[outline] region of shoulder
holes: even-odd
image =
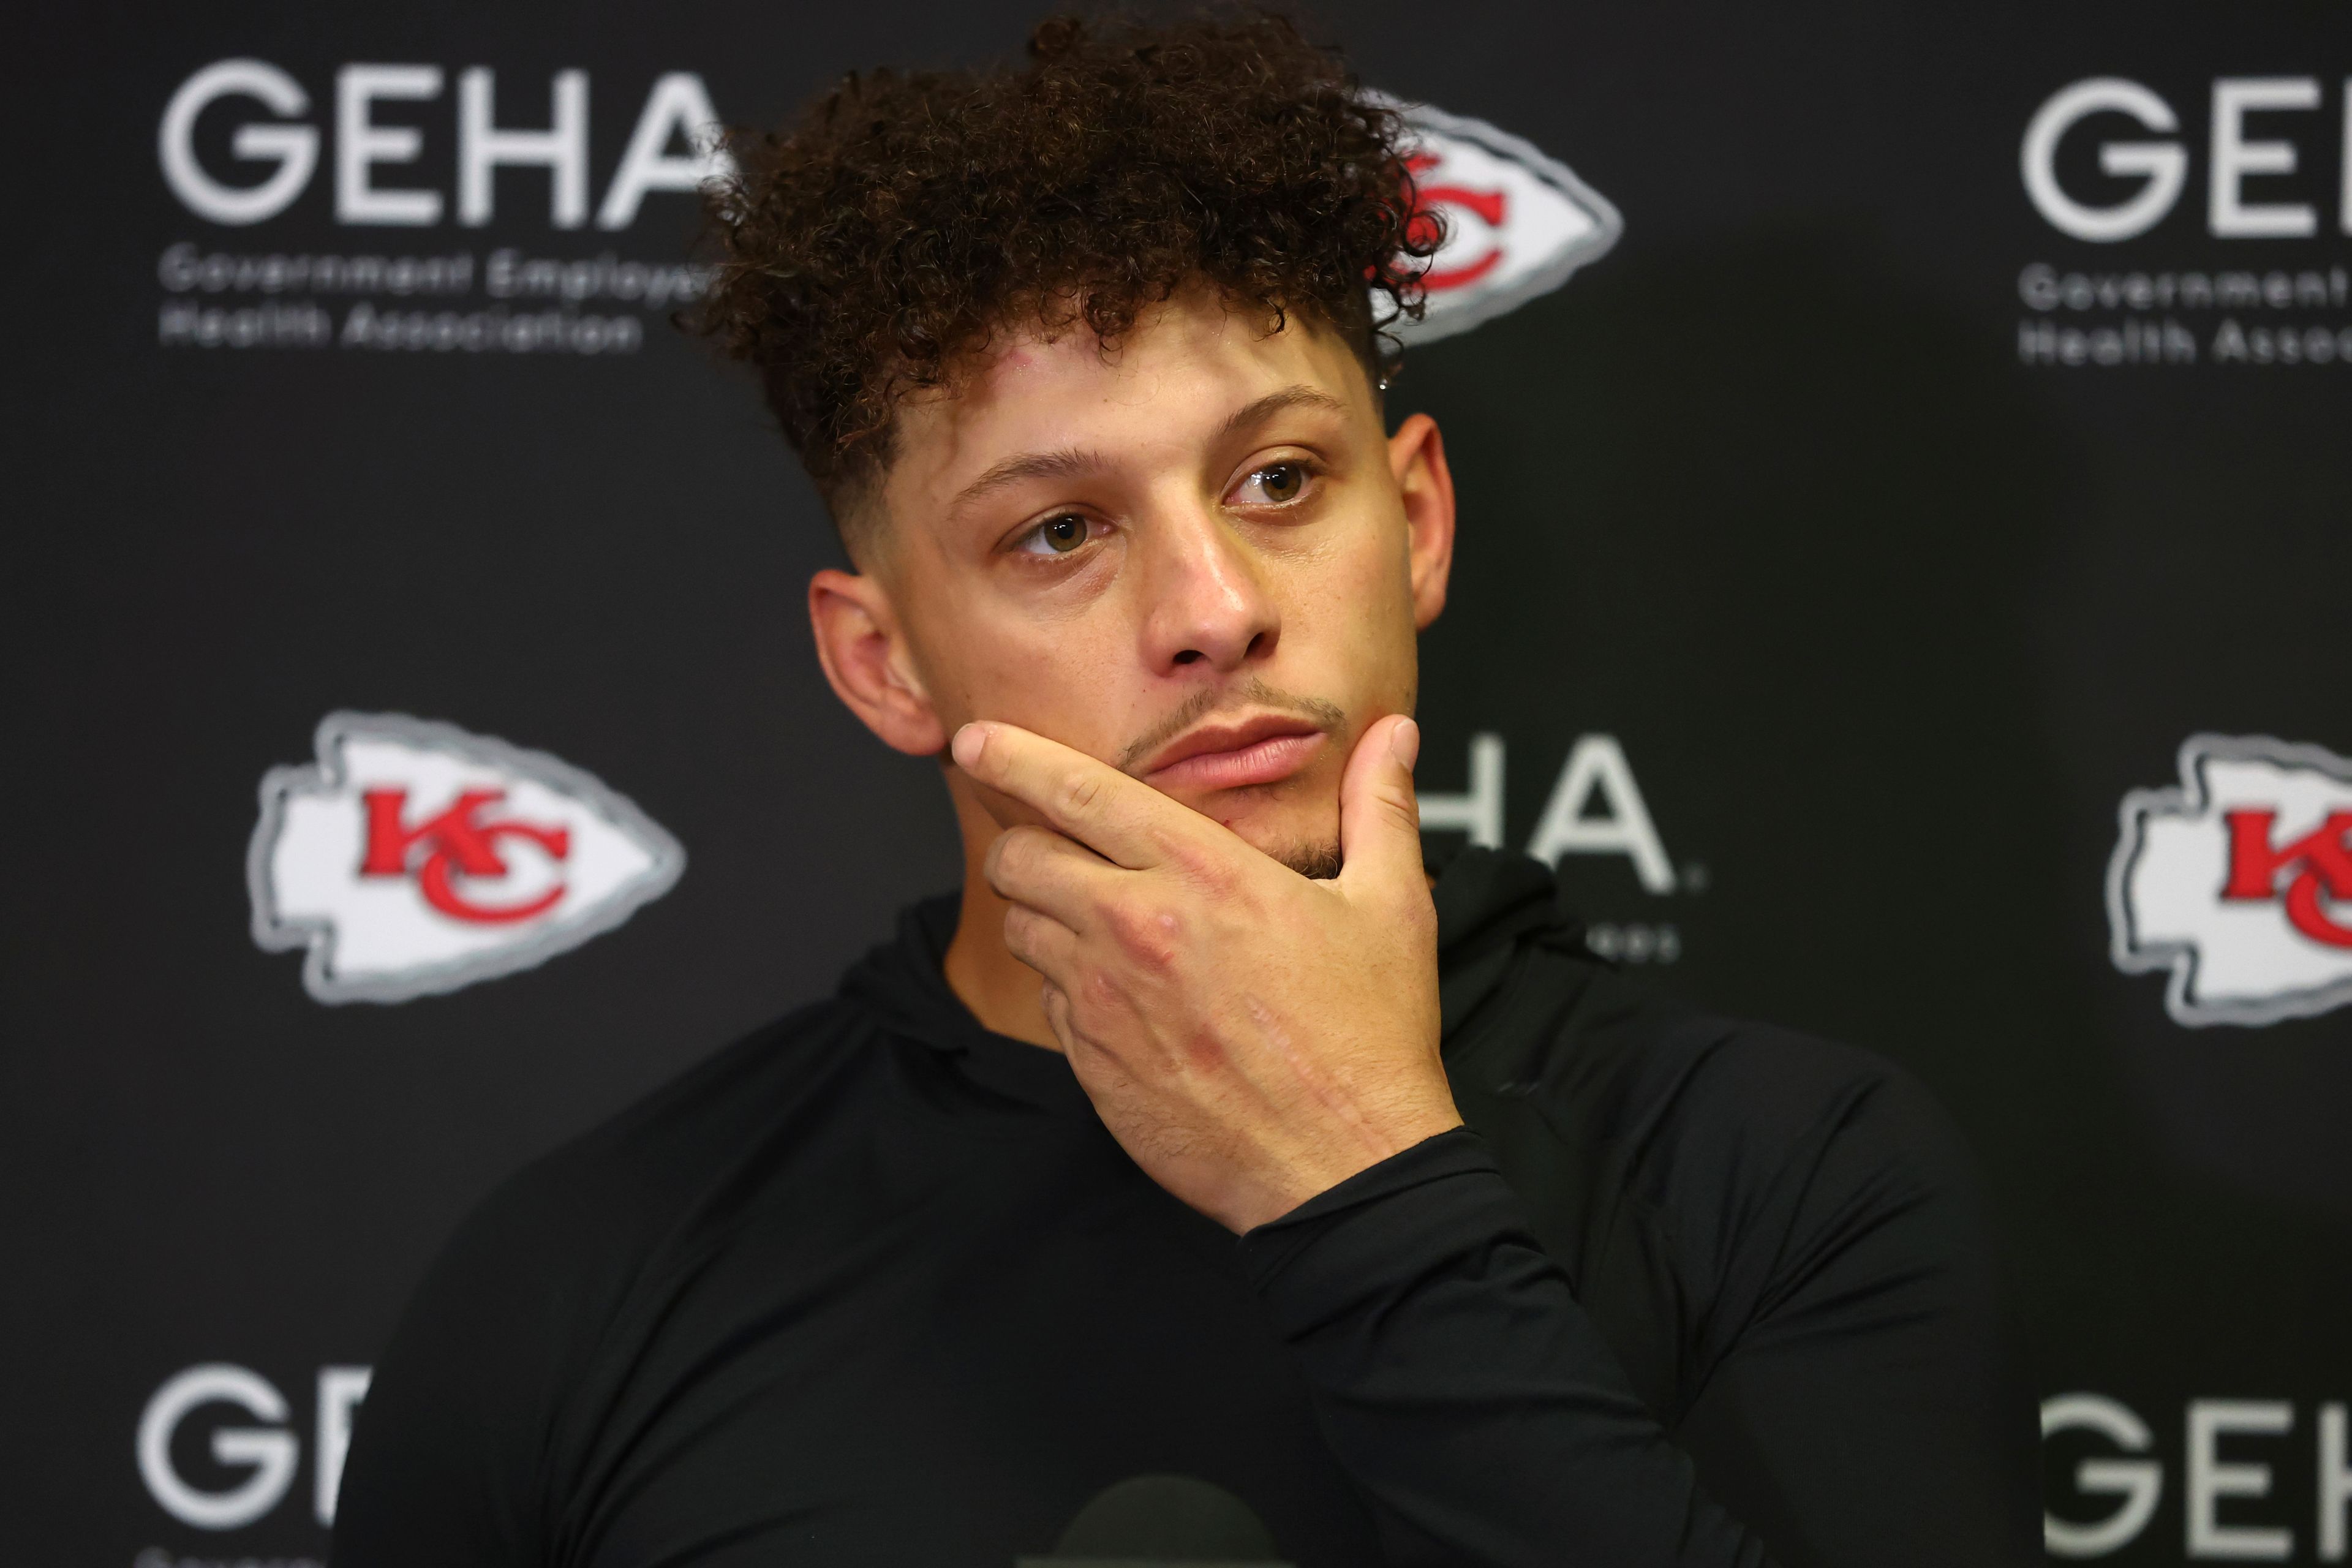
[[[1538,1210],[1572,1208],[1575,1223],[1554,1226],[1593,1246],[1639,1231],[1696,1295],[1712,1298],[1742,1279],[1758,1291],[1880,1231],[1909,1237],[1927,1247],[1973,1248],[1981,1227],[1975,1164],[1955,1126],[1919,1080],[1881,1054],[1787,1028],[1729,1017],[1668,998],[1604,964],[1546,954],[1563,972],[1534,988],[1559,994],[1543,1029],[1486,1054],[1513,1065],[1487,1104],[1499,1158],[1529,1174],[1525,1194]]]
[[[859,1011],[833,997],[780,1017],[709,1057],[613,1116],[523,1166],[489,1193],[455,1232],[438,1271],[472,1267],[493,1276],[582,1284],[585,1276],[616,1267],[676,1225],[683,1213],[769,1141],[786,1139],[868,1063],[873,1030]]]
[[[1437,886],[1448,1069],[1470,1099],[1483,1100],[1506,1134],[1565,1137],[1587,1152],[1605,1144],[1624,1169],[1660,1174],[1692,1164],[1756,1181],[1825,1142],[1916,1145],[1924,1156],[1945,1151],[1952,1140],[1923,1089],[1884,1057],[1787,1028],[1738,1019],[1685,1004],[1592,953],[1551,872],[1525,856],[1468,851],[1448,867]]]
[[[792,1108],[822,1099],[824,1081],[860,1054],[867,1032],[835,1002],[797,1011],[727,1047],[607,1121],[521,1168],[482,1200],[448,1239],[407,1302],[375,1370],[344,1477],[336,1530],[339,1563],[519,1560],[529,1554],[544,1451],[563,1405],[647,1259],[752,1152],[761,1118],[791,1121]]]
[[[1655,1104],[1659,1142],[1647,1164],[1664,1191],[1712,1191],[1775,1247],[1781,1265],[1794,1264],[1806,1246],[1835,1234],[1852,1238],[1871,1225],[1937,1209],[1974,1208],[1979,1201],[1975,1162],[1958,1128],[1928,1089],[1905,1068],[1872,1050],[1777,1026],[1694,1013],[1674,1035],[1664,1059],[1688,1063],[1673,1093]]]
[[[627,1300],[667,1247],[693,1240],[733,1174],[762,1163],[762,1138],[788,1138],[828,1096],[828,1084],[871,1055],[873,1026],[837,998],[779,1018],[503,1181],[458,1226],[410,1297],[377,1363],[350,1455],[336,1552],[353,1561],[455,1561],[497,1555],[484,1543],[527,1541],[543,1447]],[[436,1543],[413,1552],[375,1548],[412,1540]]]
[[[1619,1028],[1602,1034],[1602,1044],[1616,1047],[1623,1087],[1621,1136],[1641,1144],[1653,1161],[1696,1162],[1764,1181],[1831,1150],[1914,1152],[1924,1161],[1940,1161],[1958,1152],[1953,1131],[1928,1091],[1909,1072],[1873,1050],[1775,1026],[1658,1001],[1633,1011]]]
[[[1925,1357],[1990,1378],[2008,1375],[1998,1239],[1976,1161],[1958,1128],[1926,1085],[1882,1055],[1788,1029],[1679,1009],[1660,1022],[1635,1072],[1611,1185],[1634,1250],[1664,1266],[1681,1294],[1680,1316],[1696,1369],[1719,1367],[1727,1357],[1832,1344],[1855,1365],[1881,1364],[1892,1379]]]
[[[1912,1153],[1927,1164],[1960,1155],[1957,1136],[1927,1089],[1903,1068],[1876,1052],[1777,1026],[1731,1017],[1678,1001],[1594,960],[1547,952],[1543,966],[1559,971],[1548,981],[1527,975],[1525,990],[1552,993],[1557,1000],[1523,1018],[1545,1026],[1480,1051],[1500,1091],[1533,1101],[1559,1131],[1611,1148],[1625,1174],[1665,1181],[1692,1167],[1744,1186],[1766,1183],[1827,1147]]]
[[[490,1191],[455,1229],[406,1306],[384,1359],[387,1369],[416,1374],[425,1363],[496,1379],[535,1404],[576,1373],[578,1358],[598,1342],[626,1294],[657,1251],[691,1242],[700,1228],[725,1222],[726,1203],[742,1185],[732,1178],[749,1168],[781,1176],[807,1142],[807,1131],[872,1056],[872,1029],[858,1011],[833,999],[793,1012],[722,1049],[621,1112],[523,1166]]]

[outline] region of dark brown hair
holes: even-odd
[[[1436,247],[1435,226],[1415,221],[1397,112],[1362,91],[1335,51],[1310,44],[1288,20],[1255,13],[1166,25],[1055,18],[1034,29],[1024,65],[974,70],[852,75],[780,132],[730,136],[736,172],[708,201],[717,271],[698,324],[726,353],[755,366],[782,430],[839,517],[842,498],[888,466],[893,410],[908,391],[946,385],[960,363],[1009,322],[1085,326],[1109,348],[1149,307],[1199,279],[1277,330],[1292,312],[1311,312],[1346,337],[1377,384],[1391,372],[1397,346],[1381,328],[1399,314],[1419,315],[1416,264]]]

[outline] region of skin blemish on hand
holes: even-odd
[[[1194,1032],[1184,1039],[1184,1053],[1188,1063],[1194,1070],[1204,1073],[1214,1073],[1225,1066],[1229,1058],[1223,1044],[1213,1030],[1204,1028]]]

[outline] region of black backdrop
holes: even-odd
[[[1626,853],[1570,853],[1562,868],[1612,949],[1706,1001],[1876,1047],[1930,1082],[1979,1148],[2007,1224],[2017,1307],[2042,1394],[2055,1544],[2134,1561],[2342,1555],[2342,1402],[2351,1398],[2352,1027],[2327,842],[2352,787],[2324,751],[2349,752],[2352,190],[2345,169],[2352,29],[2340,5],[1465,4],[1325,8],[1370,82],[1526,137],[1622,211],[1622,238],[1556,292],[1413,353],[1395,397],[1445,426],[1465,515],[1454,606],[1426,642],[1424,789],[1470,792],[1474,735],[1501,739],[1504,838],[1526,845],[1576,755],[1590,837],[1645,816],[1666,874]],[[6,1027],[0,1128],[11,1272],[0,1549],[11,1562],[114,1563],[323,1556],[317,1482],[344,1403],[440,1237],[504,1173],[831,979],[902,901],[954,878],[953,829],[929,767],[888,755],[835,706],[808,656],[800,587],[834,552],[814,501],[747,388],[602,270],[579,301],[490,298],[491,255],[676,262],[692,204],[656,188],[622,227],[596,218],[656,81],[693,72],[723,118],[765,121],[852,66],[967,59],[1013,49],[1032,13],[1003,3],[90,7],[51,17],[11,67]],[[412,714],[554,754],[630,798],[686,848],[685,874],[615,930],[519,973],[395,1004],[314,1001],[295,956],[257,945],[245,865],[266,770],[312,761],[312,731],[332,710]],[[240,125],[310,125],[317,167],[278,214],[229,226],[194,211],[158,155],[166,106],[196,72],[227,58],[266,61],[308,98],[299,110],[224,98],[193,122],[198,172],[247,188],[278,165]],[[501,172],[487,223],[461,222],[460,73],[492,67],[501,126],[549,126],[558,70],[586,75],[585,225],[557,226],[547,172]],[[2284,795],[2271,899],[2217,900],[2224,830],[2200,796],[2142,804],[2187,837],[2139,849],[2129,792],[2181,784],[2179,752],[2197,735],[2227,736]],[[375,163],[373,185],[439,192],[437,223],[396,226],[339,219],[338,73],[366,64],[438,66],[436,97],[377,101],[374,123],[419,129],[415,159]],[[461,298],[323,272],[209,290],[186,257],[470,257]],[[2029,124],[2063,89],[2110,78],[2155,96],[2058,127],[2054,209],[2021,171]],[[157,1396],[198,1366],[244,1368],[244,1397],[155,1416]],[[171,1477],[194,1499],[247,1496],[247,1522],[205,1529],[166,1504]],[[2095,240],[2077,231],[2166,183],[2137,234]],[[2158,929],[2211,918],[2231,959]]]

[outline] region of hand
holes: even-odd
[[[1098,761],[1007,723],[968,723],[953,738],[954,760],[978,781],[1031,806],[1052,826],[1016,826],[996,839],[984,864],[989,883],[1012,904],[1003,930],[1010,952],[1045,977],[1044,1010],[1076,1073],[1113,1136],[1160,1185],[1238,1233],[1265,1222],[1379,1161],[1460,1123],[1441,1060],[1435,915],[1423,866],[1412,774],[1419,729],[1401,715],[1371,724],[1350,756],[1341,786],[1342,873],[1331,881],[1308,880],[1220,825]]]

